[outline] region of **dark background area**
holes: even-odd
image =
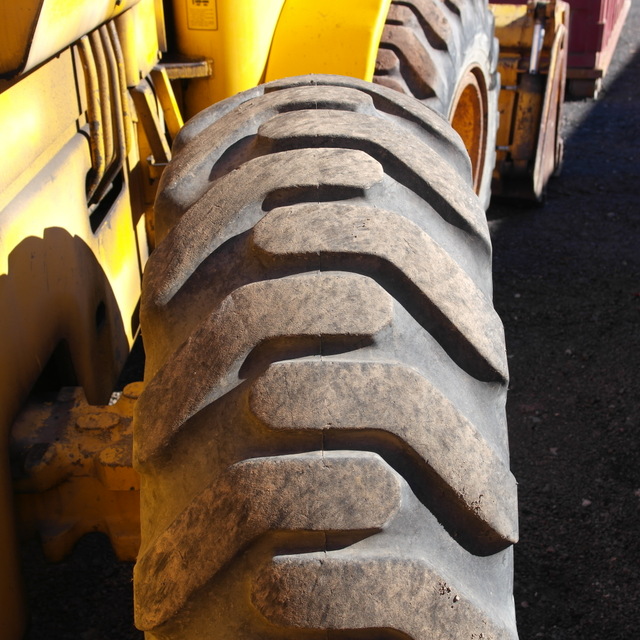
[[[640,73],[640,5],[635,1],[617,48],[616,55],[598,100],[568,103],[564,110],[565,162],[562,175],[551,182],[545,208],[525,211],[496,205],[489,212],[494,250],[494,291],[496,307],[505,325],[511,377],[508,411],[513,471],[519,483],[521,541],[515,550],[515,600],[521,640],[587,638],[628,639],[637,637],[640,624]]]
[[[577,638],[635,639],[640,627],[640,210],[640,4],[635,0],[599,99],[565,104],[563,127],[566,142],[564,172],[550,183],[545,207],[522,209],[494,202],[488,213],[494,246],[496,307],[504,321],[512,380],[508,405],[513,471],[519,483],[521,541],[516,548],[515,601],[521,640],[567,640]],[[25,575],[31,611],[30,640],[129,640],[143,638],[132,626],[131,564],[116,562],[106,539],[98,534],[82,538],[71,557],[56,565],[46,563],[36,542],[24,546]]]

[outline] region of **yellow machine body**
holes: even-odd
[[[0,76],[11,76],[28,71],[56,54],[63,49],[108,20],[122,13],[140,0],[124,0],[116,3],[111,0],[94,0],[90,2],[78,2],[74,0],[38,0],[30,2],[0,2],[0,40],[3,44],[0,56]]]
[[[130,463],[130,415],[138,390],[130,387],[115,406],[106,405],[138,330],[137,310],[144,264],[154,244],[153,203],[158,179],[171,156],[171,144],[185,120],[214,103],[268,80],[309,73],[330,73],[372,80],[378,46],[391,0],[167,0],[164,8],[161,0],[39,0],[16,2],[0,0],[0,138],[4,142],[0,162],[0,487],[0,628],[5,640],[20,640],[23,624],[16,532],[41,534],[49,557],[58,558],[69,550],[77,536],[92,530],[108,532],[120,557],[133,558],[138,542],[137,479]],[[508,6],[495,9],[499,36],[505,47],[501,63],[502,82],[498,180],[504,171],[527,173],[547,152],[556,130],[541,137],[534,121],[549,116],[557,106],[558,87],[526,94],[522,80],[535,22],[530,9]],[[547,30],[540,60],[540,73],[557,81],[554,65],[562,61],[562,26],[567,22],[560,0],[544,13],[556,26]],[[9,469],[9,442],[22,468],[12,482]]]
[[[497,150],[492,187],[493,195],[540,201],[549,178],[561,164],[562,148],[559,126],[566,74],[569,14],[569,4],[560,0],[549,2],[531,2],[525,5],[497,4],[490,5],[496,19],[496,34],[500,43],[499,71],[501,78],[501,89],[499,97],[499,127],[497,135]],[[539,47],[534,45],[539,37]]]
[[[372,80],[378,45],[391,0],[262,0],[208,0],[197,3],[186,0],[173,0],[174,32],[179,53],[190,58],[210,60],[211,73],[206,77],[191,80],[185,92],[184,109],[187,118],[212,104],[268,80],[310,73],[330,73]]]
[[[16,413],[39,379],[56,378],[63,384],[82,384],[93,402],[106,401],[126,357],[134,335],[131,320],[135,312],[140,289],[141,267],[138,251],[138,228],[131,205],[127,172],[115,171],[116,183],[93,210],[105,218],[95,230],[91,228],[92,212],[87,200],[86,183],[94,164],[85,129],[87,125],[86,107],[78,100],[87,96],[82,77],[75,74],[80,58],[78,50],[67,50],[0,94],[0,128],[4,152],[0,159],[0,309],[0,493],[0,577],[0,597],[3,603],[0,625],[6,632],[16,624],[19,592],[15,585],[16,554],[13,542],[7,443],[9,429]],[[136,158],[130,154],[128,161],[135,165]]]
[[[4,147],[0,159],[0,448],[0,618],[3,639],[19,639],[24,622],[16,545],[13,490],[9,470],[9,433],[18,412],[30,394],[46,396],[68,385],[79,385],[90,403],[107,403],[138,330],[137,312],[142,272],[148,253],[145,225],[144,160],[147,144],[128,89],[150,74],[160,55],[154,0],[118,3],[45,0],[39,3],[2,3],[0,67],[0,134]],[[90,511],[82,491],[63,489],[58,490],[74,499],[69,510],[84,505],[90,522]]]
[[[366,0],[355,3],[348,3],[341,0],[288,0],[284,6],[275,32],[266,72],[266,81],[308,73],[334,73],[370,81],[373,77],[377,51],[391,0]]]
[[[269,79],[304,73],[333,73],[371,80],[379,40],[391,0],[175,0],[163,8],[161,0],[35,0],[19,3],[0,1],[0,135],[4,143],[0,163],[0,395],[0,601],[0,628],[6,640],[19,640],[24,625],[16,533],[39,533],[52,560],[61,557],[82,533],[93,530],[108,532],[120,557],[134,557],[138,538],[137,484],[128,456],[131,398],[125,397],[115,407],[105,406],[138,331],[137,308],[144,264],[153,244],[153,202],[157,180],[170,156],[171,142],[187,117],[222,99]],[[25,465],[18,477],[10,480],[9,441]],[[43,442],[53,438],[59,444],[42,449]],[[175,50],[167,51],[167,42],[175,43]]]

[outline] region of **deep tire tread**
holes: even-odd
[[[497,129],[497,97],[499,89],[497,79],[497,50],[493,35],[493,17],[486,3],[476,0],[459,0],[454,3],[435,0],[393,0],[381,40],[374,78],[374,82],[416,98],[447,118],[451,120],[454,99],[467,68],[472,65],[482,72],[483,82],[488,90],[487,121],[488,134],[485,144],[485,165],[477,191],[485,208],[489,202],[492,171],[495,160],[495,137]]]
[[[146,387],[136,408],[134,459],[143,479],[142,546],[135,574],[136,622],[152,638],[201,639],[213,630],[222,638],[319,638],[346,628],[356,637],[430,639],[445,629],[449,637],[515,638],[509,586],[510,546],[517,537],[515,482],[509,471],[504,416],[507,375],[502,329],[491,303],[490,247],[482,209],[472,192],[468,159],[438,115],[385,88],[343,78],[317,77],[282,81],[259,87],[206,111],[184,128],[157,203],[161,243],[147,263],[141,311],[147,352]],[[361,587],[368,571],[376,601],[360,608],[307,597]],[[431,610],[427,626],[418,612],[405,615],[416,603]],[[455,584],[456,608],[439,591]],[[391,593],[412,576],[397,602]]]

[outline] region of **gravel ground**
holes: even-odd
[[[512,381],[508,407],[512,449],[512,468],[519,482],[521,541],[516,549],[515,598],[521,639],[567,640],[577,638],[627,639],[636,637],[640,622],[640,508],[640,198],[640,2],[635,1],[599,100],[567,103],[563,125],[566,142],[564,175],[551,182],[546,207],[526,210],[495,203],[489,211],[495,258],[495,302],[505,324]],[[132,626],[131,564],[116,562],[105,538],[94,534],[81,540],[72,556],[56,566],[45,563],[36,544],[24,546],[25,569],[31,612],[30,640],[130,640],[143,638]]]
[[[518,212],[494,205],[489,212],[494,246],[495,305],[505,324],[512,382],[508,404],[513,471],[519,482],[521,540],[516,549],[515,595],[521,640],[590,638],[627,639],[637,637],[640,620],[640,436],[640,198],[640,3],[635,0],[600,99],[566,104],[563,126],[566,159],[562,175],[551,182],[545,208]]]

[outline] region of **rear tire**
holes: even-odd
[[[504,408],[507,376],[502,326],[491,304],[491,251],[484,212],[473,192],[469,160],[457,137],[441,118],[412,99],[382,87],[347,78],[317,76],[284,80],[260,86],[204,111],[183,129],[163,178],[155,212],[162,240],[145,270],[141,313],[147,356],[145,389],[135,409],[134,460],[142,479],[141,502],[142,544],[135,571],[135,622],[151,638],[190,640],[274,638],[516,638],[512,593],[512,543],[517,539],[516,486],[509,469]]]
[[[474,189],[486,209],[489,205],[492,174],[495,163],[495,142],[498,123],[497,117],[499,85],[497,70],[498,44],[494,36],[494,17],[483,0],[459,0],[444,2],[437,0],[399,0],[392,2],[380,45],[374,78],[375,82],[415,97],[445,117],[462,137],[472,162]]]

